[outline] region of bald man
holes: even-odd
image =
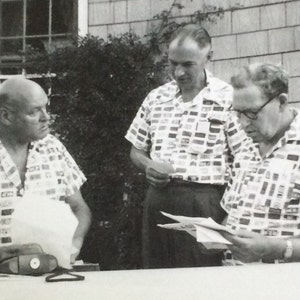
[[[50,199],[64,201],[69,204],[71,209],[77,218],[79,222],[73,238],[73,252],[70,262],[74,262],[80,251],[85,236],[89,228],[91,217],[90,211],[81,194],[80,189],[86,178],[64,146],[53,135],[49,134],[49,115],[47,111],[48,97],[42,88],[36,83],[21,76],[15,76],[0,84],[0,211],[0,246],[9,246],[11,242],[10,230],[11,214],[14,208],[13,204],[15,197],[21,197],[27,192],[34,195],[46,197]]]

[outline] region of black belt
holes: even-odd
[[[169,183],[170,186],[184,186],[195,187],[212,186],[211,184],[204,184],[196,182],[185,180],[175,178],[171,178],[170,182]]]

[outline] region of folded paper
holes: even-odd
[[[159,224],[157,225],[162,228],[169,229],[185,231],[194,237],[198,242],[203,244],[207,249],[226,249],[228,244],[232,244],[220,234],[220,231],[226,232],[230,234],[234,234],[234,232],[228,228],[215,222],[212,218],[190,217],[174,215],[164,212],[160,212],[165,216],[178,222],[179,223]]]

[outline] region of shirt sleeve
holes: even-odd
[[[68,197],[72,195],[80,189],[83,184],[86,180],[85,176],[73,158],[67,150],[66,148],[60,141],[56,140],[57,146],[61,155],[61,162],[62,168],[64,172],[64,177],[65,192],[65,196]]]
[[[125,137],[133,146],[140,150],[147,152],[149,152],[151,147],[151,129],[150,125],[151,125],[150,119],[151,103],[151,95],[149,94],[144,101],[138,111],[132,123],[129,128]]]
[[[220,202],[221,207],[225,210],[228,215],[230,211],[230,204],[228,203],[228,199],[230,192],[230,185],[228,185],[227,188],[226,188],[224,193]]]

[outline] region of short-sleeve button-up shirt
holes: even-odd
[[[221,202],[222,205],[228,213],[227,227],[238,230],[242,229],[259,233],[266,236],[278,237],[279,236],[291,236],[300,234],[300,118],[299,111],[295,111],[296,117],[289,128],[284,135],[264,157],[261,157],[258,146],[249,138],[242,143],[240,148],[237,152],[233,164],[233,173],[232,184],[226,191]]]
[[[179,89],[175,81],[166,84],[150,92],[142,104],[125,137],[135,147],[148,153],[153,160],[171,163],[176,170],[172,177],[200,183],[213,184],[225,184],[229,178],[228,174],[228,158],[229,154],[225,134],[225,126],[228,116],[228,109],[232,101],[232,87],[226,83],[214,77],[206,70],[207,78],[207,86],[199,92],[191,102],[184,103]]]
[[[18,170],[15,164],[3,145],[0,140],[0,209],[1,213],[0,218],[0,245],[7,245],[11,243],[10,230],[11,215],[14,209],[14,205],[15,201],[22,201],[22,195],[28,191],[33,195],[46,197],[50,199],[64,201],[66,197],[70,196],[80,189],[81,185],[86,181],[85,177],[71,156],[61,142],[51,135],[47,135],[44,139],[32,142],[29,147],[24,186],[22,186]]]

